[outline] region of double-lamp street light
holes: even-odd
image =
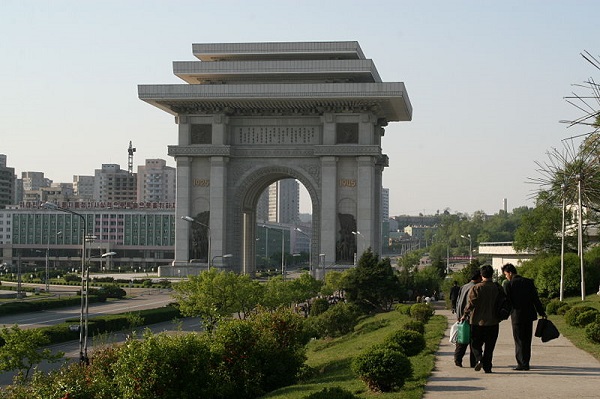
[[[82,246],[81,253],[81,301],[79,327],[80,336],[79,341],[80,357],[79,359],[81,364],[89,364],[89,360],[87,352],[88,325],[89,311],[89,268],[86,267],[86,243],[87,221],[84,215],[73,211],[67,208],[63,208],[51,202],[46,202],[42,204],[43,209],[58,211],[71,214],[80,218],[83,225],[81,239]],[[116,255],[116,252],[109,252],[95,257],[106,257]]]
[[[470,264],[472,261],[472,239],[471,234],[467,234],[467,236],[463,235],[460,236],[464,239],[468,239],[469,241],[469,260]]]

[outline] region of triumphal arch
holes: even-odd
[[[224,254],[233,255],[228,263],[238,272],[253,273],[255,269],[256,206],[260,195],[271,184],[283,178],[295,178],[306,187],[312,202],[313,228],[311,240],[312,264],[352,263],[352,256],[370,247],[379,252],[381,237],[381,209],[382,171],[388,164],[388,157],[382,153],[381,138],[388,122],[411,120],[412,109],[404,84],[400,82],[382,82],[373,61],[366,59],[357,41],[339,42],[300,42],[193,44],[193,54],[199,61],[173,63],[174,74],[185,83],[169,85],[139,85],[139,98],[173,115],[178,126],[178,143],[168,147],[168,154],[176,159],[177,174],[175,266],[183,267],[192,256],[190,242],[203,242],[207,262]],[[181,219],[191,215],[195,224]],[[195,240],[190,240],[191,234],[200,234]]]

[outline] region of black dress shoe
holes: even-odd
[[[463,367],[462,363],[457,361],[455,361],[455,365],[458,367]]]
[[[518,371],[529,371],[529,366],[517,366],[513,368],[513,370]]]
[[[484,369],[484,373],[492,373],[492,370],[490,369]]]
[[[476,371],[480,371],[482,368],[482,363],[479,361],[478,361],[475,366],[474,369]]]

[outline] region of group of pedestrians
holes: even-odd
[[[469,347],[469,365],[476,371],[484,370],[485,373],[491,373],[493,365],[493,354],[498,336],[501,319],[497,314],[496,303],[499,295],[506,295],[513,307],[510,316],[515,346],[515,356],[517,364],[512,370],[521,371],[530,370],[531,347],[533,332],[533,323],[539,314],[542,318],[546,318],[546,314],[540,300],[533,280],[520,276],[513,264],[508,263],[501,267],[506,280],[503,287],[493,281],[493,268],[489,265],[485,265],[472,275],[470,281],[456,290],[455,301],[453,297],[454,285],[449,294],[453,304],[453,311],[456,315],[458,321],[468,321],[471,328],[471,339],[469,344],[456,344],[454,356],[455,366],[463,367],[463,359]]]

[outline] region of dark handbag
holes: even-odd
[[[460,344],[469,344],[470,342],[471,334],[470,325],[467,321],[463,321],[458,323],[458,328],[456,342]]]
[[[548,319],[543,318],[538,320],[534,336],[541,338],[542,342],[547,342],[560,336],[559,332],[555,325]]]

